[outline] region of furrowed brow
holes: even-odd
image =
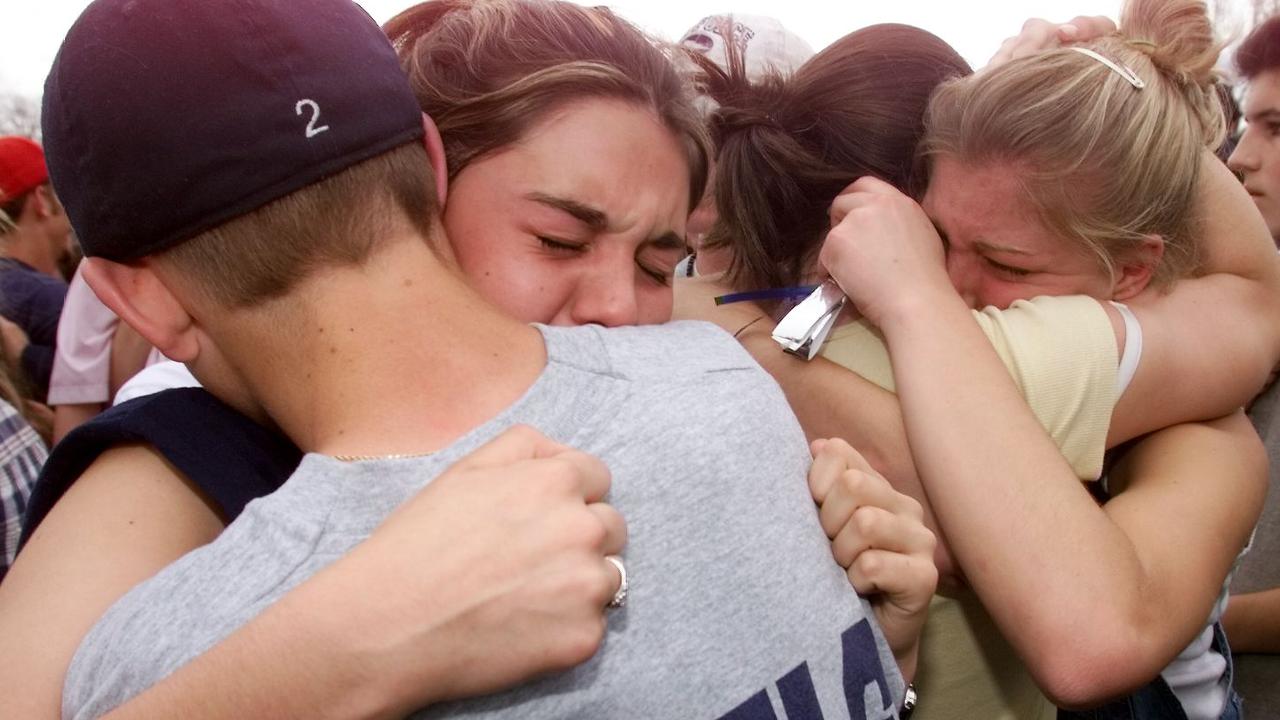
[[[525,196],[529,200],[554,208],[572,216],[596,232],[606,231],[609,225],[608,217],[603,211],[580,202],[565,198],[558,197],[540,193],[531,193]]]
[[[1245,121],[1252,123],[1262,121],[1269,121],[1271,122],[1280,121],[1280,109],[1273,108],[1269,108],[1247,116]]]
[[[1035,254],[1032,252],[1019,248],[982,241],[974,242],[975,247],[988,252],[1023,255],[1030,256]]]

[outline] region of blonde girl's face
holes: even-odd
[[[973,309],[990,305],[1005,309],[1015,301],[1043,295],[1087,295],[1106,300],[1114,298],[1114,281],[1098,260],[1078,243],[1056,237],[1044,225],[1027,199],[1012,168],[1001,163],[970,167],[946,156],[935,160],[928,190],[921,203],[947,245],[947,269],[954,287]]]

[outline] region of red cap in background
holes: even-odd
[[[39,145],[25,137],[10,136],[0,138],[0,202],[5,202],[19,197],[48,181],[48,173],[43,152]]]

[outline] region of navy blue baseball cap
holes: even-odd
[[[43,136],[50,177],[86,254],[124,262],[163,250],[362,161],[423,137],[422,114],[387,37],[363,9],[349,0],[95,0],[67,34],[46,82],[42,110]]]

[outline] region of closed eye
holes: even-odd
[[[1019,278],[1029,276],[1033,271],[1021,268],[1018,268],[1003,264],[989,258],[984,258],[988,265],[998,272],[1010,276]]]
[[[587,245],[583,243],[577,243],[565,241],[539,235],[537,238],[540,244],[546,249],[554,253],[563,254],[579,254],[586,251]]]
[[[636,265],[644,274],[657,283],[664,286],[669,285],[673,278],[675,267],[684,255],[683,250],[663,245],[650,245],[640,249],[635,258]]]
[[[637,261],[637,265],[644,274],[656,282],[662,285],[669,285],[674,273],[674,265],[669,268],[661,268],[650,266],[643,262]]]

